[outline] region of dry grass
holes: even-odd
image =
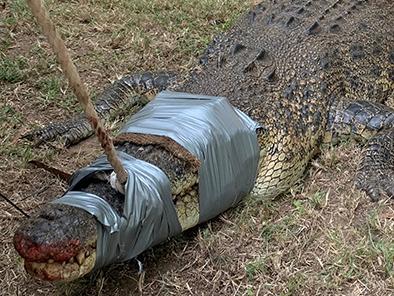
[[[360,149],[351,142],[337,148],[327,147],[308,172],[307,179],[290,193],[275,200],[256,200],[249,197],[238,207],[225,213],[213,221],[185,233],[167,243],[146,252],[139,259],[144,263],[145,273],[138,275],[135,261],[111,267],[71,284],[54,285],[35,281],[25,274],[11,243],[14,230],[24,217],[0,200],[0,295],[7,295],[185,295],[394,295],[394,213],[392,200],[373,204],[353,188],[352,181],[359,159]],[[250,6],[249,2],[238,0],[217,0],[191,1],[169,0],[140,1],[136,0],[63,1],[47,0],[47,4],[77,62],[82,77],[88,84],[93,93],[99,93],[111,80],[129,71],[170,69],[182,73],[188,70],[214,34],[225,29],[239,13]],[[31,148],[29,144],[19,140],[21,134],[35,126],[68,117],[78,109],[45,41],[40,35],[22,0],[0,1],[0,145],[1,191],[29,213],[61,193],[66,185],[44,171],[28,167],[27,160],[44,158],[69,172],[87,163],[99,153],[93,139],[68,151],[60,147]]]

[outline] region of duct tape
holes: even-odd
[[[199,223],[209,220],[235,205],[252,190],[256,178],[259,156],[259,150],[256,133],[259,125],[242,112],[231,105],[226,98],[165,91],[158,94],[157,97],[131,118],[119,133],[138,133],[169,137],[185,148],[200,160],[198,192],[199,198]],[[64,196],[54,202],[79,207],[94,215],[100,223],[98,235],[96,267],[130,259],[156,244],[181,232],[181,228],[171,196],[170,182],[162,170],[151,164],[134,158],[118,150],[118,155],[128,174],[128,180],[125,187],[125,206],[121,217],[104,199],[92,194],[73,190],[81,181],[96,172],[113,170],[104,155],[91,165],[76,172],[73,177],[70,189]]]
[[[97,172],[113,171],[105,156],[102,156],[89,166],[78,171],[74,174],[69,191],[62,197],[54,202],[77,207],[85,210],[96,217],[99,223],[98,228],[98,237],[96,249],[96,258],[95,269],[117,262],[121,262],[135,257],[147,249],[181,232],[181,227],[179,223],[171,195],[170,183],[166,175],[158,168],[146,162],[136,159],[128,154],[117,151],[121,162],[128,174],[128,179],[125,185],[125,205],[121,216],[104,199],[94,194],[73,190],[82,180]]]

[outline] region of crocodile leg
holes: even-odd
[[[329,128],[334,140],[351,136],[362,141],[367,141],[366,146],[363,152],[361,164],[356,175],[355,182],[356,187],[365,192],[373,201],[377,201],[382,196],[394,197],[394,109],[379,103],[363,101],[348,103],[342,103],[341,106],[336,106],[336,110],[330,116]]]
[[[356,187],[366,192],[369,197],[374,201],[376,201],[383,196],[394,197],[394,128],[382,131],[370,139],[364,152],[361,164],[355,180]]]
[[[148,102],[147,94],[151,92],[155,93],[165,89],[175,80],[175,75],[171,74],[163,73],[154,74],[150,73],[138,74],[128,75],[116,81],[101,94],[96,101],[95,106],[97,112],[100,117],[105,120],[109,120],[119,116],[137,112],[140,108]],[[72,119],[62,122],[52,123],[47,126],[40,129],[34,130],[24,135],[23,137],[33,142],[36,147],[44,143],[60,139],[64,141],[66,146],[72,145],[77,143],[93,134],[93,130],[84,115],[78,115]]]

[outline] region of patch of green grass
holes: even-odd
[[[280,295],[281,296],[299,295],[299,293],[305,283],[307,279],[305,275],[301,273],[299,273],[292,276],[287,280],[287,284],[286,291],[281,292]]]
[[[272,241],[287,241],[288,239],[293,237],[294,232],[296,232],[297,227],[296,218],[294,215],[289,213],[288,215],[279,220],[273,221],[271,220],[266,222],[266,223],[262,228],[260,235],[261,238],[265,239],[268,243]]]
[[[61,82],[59,78],[55,78],[51,77],[52,78],[45,78],[41,80],[38,82],[38,86],[42,94],[42,98],[46,101],[50,101],[52,102],[61,95],[61,91],[60,90],[61,86]]]
[[[335,248],[341,248],[343,245],[343,241],[341,235],[341,233],[336,229],[329,229],[326,234],[327,238],[334,244]]]
[[[254,289],[252,287],[248,287],[246,291],[246,295],[248,296],[252,296],[255,295]]]
[[[46,53],[42,47],[39,43],[35,43],[30,49],[30,54],[37,58],[47,58]]]
[[[366,222],[362,225],[366,225],[365,229],[367,232],[367,234],[371,241],[372,241],[376,238],[378,238],[381,232],[382,228],[382,226],[379,219],[379,208],[375,208],[370,211],[366,217]]]
[[[29,14],[30,16],[30,11],[27,5],[25,0],[12,0],[10,4],[10,10],[13,15],[18,18],[23,19],[21,18],[26,18]]]
[[[275,203],[272,199],[262,199],[257,196],[249,195],[244,198],[236,208],[232,211],[233,217],[231,217],[236,225],[245,225],[249,222],[251,217],[256,217],[260,220],[265,221],[269,220],[271,216],[275,215],[277,211],[277,207]]]
[[[12,138],[14,135],[9,133],[2,137],[2,144],[0,147],[0,155],[7,158],[9,160],[14,160],[16,165],[21,165],[19,166],[24,167],[28,162],[29,161],[33,159],[35,154],[34,150],[31,146],[31,145],[24,143],[18,143],[18,145],[11,143]]]
[[[15,139],[15,132],[18,128],[23,122],[23,115],[19,112],[15,110],[12,106],[6,104],[6,105],[0,107],[0,137],[1,141],[0,150],[0,155],[8,158],[9,159],[13,159],[20,160],[21,163],[26,162],[30,158],[32,154],[32,150],[30,147],[22,145],[16,145],[11,142]]]
[[[267,264],[265,258],[260,257],[260,258],[257,259],[246,263],[245,268],[246,274],[248,278],[250,281],[254,279],[254,277],[258,275],[259,274],[265,273],[267,269]]]
[[[48,70],[48,68],[56,68],[53,66],[57,65],[57,61],[55,56],[52,50],[44,49],[43,46],[45,43],[36,42],[30,47],[29,54],[34,57],[34,59],[39,61],[40,64],[44,64],[47,66],[44,68],[38,68],[37,71],[40,72],[44,72],[41,70]]]
[[[9,8],[10,14],[5,17],[4,20],[4,24],[12,27],[16,25],[20,22],[22,22],[26,20],[30,14],[30,12],[28,8],[25,0],[13,0],[9,2]]]
[[[299,200],[294,200],[293,203],[293,207],[294,207],[296,212],[300,215],[302,215],[306,213],[306,209],[303,201]]]
[[[263,227],[261,233],[261,237],[265,239],[267,241],[271,241],[273,238],[273,236],[276,236],[281,233],[284,233],[286,227],[283,226],[285,225],[273,223],[269,223]]]
[[[0,59],[0,80],[7,82],[14,83],[22,81],[24,78],[24,69],[26,68],[27,64],[24,58],[23,57],[11,58],[10,58],[6,56]]]
[[[394,277],[394,242],[390,241],[389,241],[382,240],[378,241],[373,244],[373,248],[377,255],[380,256],[382,262],[381,263],[383,266],[385,273],[387,277]]]
[[[50,77],[48,78],[44,78],[39,81],[37,86],[40,91],[41,95],[41,99],[44,105],[54,104],[60,107],[60,108],[70,110],[70,108],[74,107],[76,103],[76,98],[70,93],[64,95],[61,89],[63,82],[61,78],[55,77]]]
[[[0,107],[0,124],[6,124],[8,128],[9,128],[16,124],[22,123],[22,114],[21,114],[15,110],[12,106],[7,105],[3,105],[5,106]]]
[[[322,209],[322,208],[324,204],[325,198],[327,194],[327,192],[323,191],[316,191],[310,198],[310,203],[312,207],[313,208],[318,210]]]
[[[352,280],[362,276],[362,269],[361,265],[364,259],[363,257],[368,255],[368,249],[366,249],[364,245],[359,247],[353,248],[345,247],[339,252],[338,259],[335,263],[336,271],[338,277],[347,280]]]
[[[5,52],[12,44],[12,43],[9,37],[3,37],[5,38],[1,38],[0,43],[0,53],[3,52]]]
[[[201,227],[199,230],[201,237],[204,242],[208,242],[214,239],[214,236],[212,231],[211,224],[208,222],[205,227]]]
[[[387,277],[392,277],[394,274],[393,264],[394,260],[394,242],[391,240],[387,240],[374,238],[370,235],[369,241],[365,235],[365,231],[359,231],[353,230],[351,236],[345,236],[341,230],[337,229],[328,232],[329,244],[333,254],[328,258],[320,275],[324,281],[334,288],[342,285],[347,282],[357,280],[362,280],[365,276],[365,272],[372,269],[377,273],[383,274]]]
[[[394,240],[386,238],[384,228],[380,222],[379,215],[379,209],[375,209],[370,212],[367,218],[366,224],[366,228],[368,232],[367,236],[369,237],[368,244],[373,260],[378,260],[379,265],[381,265],[387,277],[394,277]]]

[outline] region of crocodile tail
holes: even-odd
[[[119,116],[128,115],[136,112],[148,102],[147,93],[155,93],[165,89],[176,80],[175,74],[163,73],[144,73],[142,74],[135,74],[127,75],[114,82],[99,95],[95,103],[95,108],[101,119],[110,120]],[[90,136],[95,133],[84,115],[78,115],[73,118],[65,121],[50,124],[44,127],[29,132],[21,137],[33,142],[35,146],[39,146],[45,143],[57,140],[63,140],[66,146],[73,145]]]

